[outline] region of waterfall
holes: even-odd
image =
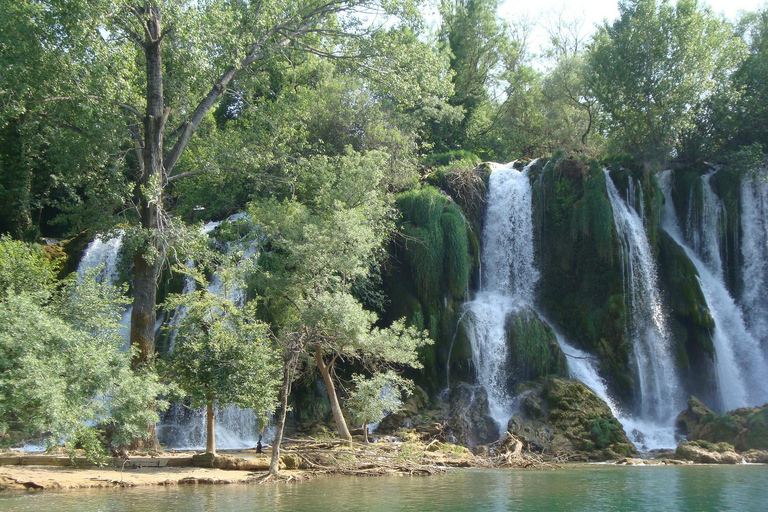
[[[750,332],[764,344],[763,349],[768,350],[768,287],[768,185],[765,172],[745,178],[741,186],[741,219],[742,237],[741,252],[743,261],[741,271],[743,286],[740,302],[744,310],[745,319]]]
[[[205,446],[206,430],[204,409],[191,410],[180,404],[174,404],[163,416],[162,421],[157,430],[158,437],[163,444],[176,449],[199,449]],[[215,435],[216,444],[219,449],[242,449],[256,446],[258,439],[258,419],[252,409],[243,409],[233,405],[222,408],[216,406],[215,411],[216,420]],[[208,287],[208,291],[218,296],[227,296],[236,306],[241,307],[246,303],[246,293],[244,289],[237,287],[226,289],[219,274],[214,274]],[[243,240],[225,243],[228,252],[243,250],[245,259],[254,257],[258,250],[258,244],[250,244]],[[213,221],[205,224],[201,229],[200,234],[210,236],[222,221]],[[195,290],[195,280],[190,276],[186,276],[182,293],[190,293]],[[176,323],[187,313],[182,306],[173,315],[171,322]],[[247,219],[247,213],[238,213],[227,218],[230,222]],[[173,351],[176,335],[174,330],[170,336],[169,351]],[[272,435],[265,432],[265,443]],[[187,266],[194,266],[194,261],[188,261]]]
[[[666,171],[659,176],[659,182],[666,199],[662,217],[663,228],[682,247],[697,270],[702,291],[715,323],[712,335],[715,352],[715,371],[721,408],[726,411],[750,405],[763,405],[768,399],[768,365],[757,341],[747,329],[742,312],[725,286],[722,272],[714,272],[712,264],[705,263],[690,246],[685,243],[678,223],[671,194],[671,171]],[[702,250],[703,254],[710,254],[714,251],[710,250]]]
[[[119,276],[119,265],[121,261],[121,251],[124,241],[124,231],[118,230],[115,235],[109,238],[103,235],[97,235],[86,248],[77,268],[78,275],[81,280],[87,271],[101,267],[96,277],[99,282],[111,285],[116,284]],[[129,345],[132,305],[130,305],[122,313],[120,323],[121,327],[120,332],[125,340],[126,350]]]
[[[701,199],[697,202],[696,189],[692,188],[686,220],[686,238],[693,250],[707,266],[710,271],[722,279],[725,272],[722,254],[724,246],[721,242],[727,222],[726,211],[721,199],[714,192],[711,185],[711,179],[717,171],[712,171],[701,177]]]
[[[641,394],[640,399],[640,412],[643,419],[670,424],[684,404],[679,377],[676,370],[659,287],[656,266],[642,220],[638,212],[623,200],[606,169],[605,180],[617,232],[623,252],[624,294],[629,310],[628,332],[633,348]]]
[[[465,304],[468,330],[478,381],[487,392],[490,414],[502,432],[513,412],[513,398],[507,388],[507,351],[505,321],[509,314],[523,307],[533,305],[535,286],[539,276],[534,264],[532,204],[532,190],[528,176],[528,170],[535,161],[521,171],[514,169],[513,163],[503,166],[495,165],[490,176],[484,232],[482,242],[483,249],[481,287],[474,300]]]

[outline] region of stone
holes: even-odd
[[[743,457],[732,450],[726,449],[721,452],[717,452],[717,445],[701,446],[699,442],[691,441],[682,443],[677,447],[676,456],[680,459],[705,464],[739,464],[744,461]]]
[[[530,450],[554,456],[563,456],[574,461],[603,460],[617,459],[635,454],[636,450],[625,434],[623,428],[613,416],[607,404],[579,381],[552,377],[523,391],[521,396],[522,412],[513,416],[509,421],[507,426],[510,433],[520,438]]]

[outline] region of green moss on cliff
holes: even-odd
[[[573,341],[598,355],[603,372],[609,379],[613,387],[622,397],[628,399],[633,395],[629,364],[630,346],[626,338],[626,308],[623,298],[623,283],[620,248],[616,234],[602,169],[596,162],[572,159],[562,159],[556,162],[550,162],[534,180],[534,216],[537,253],[539,257],[541,275],[540,288],[540,305],[547,317],[566,332]]]
[[[552,375],[563,377],[567,376],[567,362],[551,327],[542,321],[534,311],[527,309],[512,313],[508,316],[505,323],[508,351],[508,369],[507,374],[511,377],[507,387],[513,390],[515,384],[521,381],[536,380],[543,376]]]
[[[391,302],[387,316],[391,320],[405,316],[410,324],[427,330],[436,343],[433,347],[426,347],[420,355],[426,371],[413,376],[429,391],[435,391],[445,383],[445,366],[455,357],[451,353],[461,303],[466,293],[472,271],[479,259],[479,248],[459,206],[434,187],[425,186],[399,194],[396,198],[396,205],[402,216],[400,227],[403,236],[400,243],[393,245],[386,282]],[[464,350],[458,350],[457,354],[463,354]]]

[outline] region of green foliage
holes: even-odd
[[[4,326],[0,337],[0,434],[12,429],[29,436],[44,437],[50,446],[65,441],[68,449],[81,444],[92,460],[98,460],[110,443],[120,444],[148,437],[147,426],[158,422],[157,410],[161,410],[168,405],[156,399],[164,390],[155,373],[147,367],[131,371],[131,351],[123,350],[124,343],[119,322],[126,301],[119,289],[97,283],[94,270],[79,281],[75,275],[64,281],[58,289],[49,288],[47,294],[41,295],[35,282],[32,291],[5,288],[0,299],[0,322]],[[42,284],[48,283],[50,269],[44,270],[42,261],[29,257],[29,262],[43,277]]]
[[[207,405],[215,401],[222,405],[232,404],[270,413],[274,410],[277,400],[277,388],[280,382],[280,367],[277,353],[269,337],[266,325],[253,319],[254,313],[249,306],[239,310],[230,300],[216,296],[206,290],[168,297],[165,308],[179,310],[183,308],[182,318],[173,324],[177,334],[167,368],[169,377],[179,386],[192,405],[197,407]]]
[[[4,235],[0,235],[0,301],[8,294],[15,293],[24,293],[33,296],[42,301],[48,298],[54,289],[56,269],[47,259],[42,251],[38,247],[15,241]]]
[[[692,127],[703,100],[712,95],[739,54],[740,41],[732,37],[731,27],[695,0],[679,0],[674,7],[666,0],[636,0],[619,4],[620,18],[600,27],[588,54],[590,87],[606,116],[614,151],[625,151],[641,156],[647,162],[656,164],[669,158],[671,149],[676,147],[682,133]]]
[[[607,418],[595,416],[591,418],[591,435],[595,448],[600,449],[606,448],[612,444],[623,441],[624,436],[621,425],[615,417]]]
[[[365,424],[377,422],[389,414],[400,411],[403,405],[401,397],[410,395],[413,387],[412,383],[391,371],[379,373],[369,378],[359,374],[352,375],[353,388],[349,393],[346,403],[349,410],[358,421]]]
[[[444,288],[454,297],[458,299],[462,298],[467,288],[472,262],[469,253],[469,243],[466,222],[460,208],[451,202],[436,189],[428,186],[399,194],[397,198],[397,206],[403,217],[402,230],[408,238],[406,242],[406,254],[412,275],[415,280],[420,300],[430,308],[438,305]]]

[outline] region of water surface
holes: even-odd
[[[568,511],[723,511],[754,512],[766,510],[768,502],[768,466],[621,467],[593,465],[589,466],[571,466],[552,471],[498,470],[453,470],[444,475],[429,477],[326,477],[298,484],[184,486],[81,490],[29,494],[19,493],[0,495],[0,511],[112,512],[179,511],[229,512],[268,511],[316,512],[329,511],[525,511],[547,512]]]

